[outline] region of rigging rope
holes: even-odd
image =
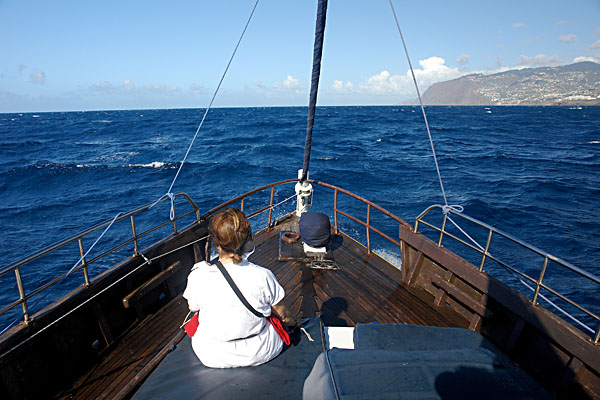
[[[474,239],[463,230],[449,215],[450,210],[460,213],[462,212],[462,206],[443,206],[443,212],[449,221],[473,243],[483,254],[487,254],[492,257],[491,253],[485,251],[485,249]],[[594,334],[595,332],[593,329],[578,319],[549,299],[541,293],[537,295],[564,315],[586,330]],[[494,258],[498,264],[511,274],[516,279],[527,288],[535,293],[535,289],[525,281],[510,268],[504,265],[499,260]]]
[[[198,239],[149,259],[143,253],[139,252],[136,255],[140,256],[144,261],[142,264],[126,275],[127,276],[136,271],[144,265],[150,265],[154,261],[189,246],[206,239],[211,235],[207,235]],[[70,275],[79,264],[87,255],[95,245],[104,235],[116,220],[122,213],[118,213],[115,217],[86,253],[80,259],[61,279],[61,280]],[[40,330],[34,336],[51,326],[86,303],[90,301],[126,277],[123,277],[100,292],[90,298],[75,308]],[[258,213],[248,218],[251,219],[271,209],[273,209],[290,200],[296,197],[295,194],[277,203],[270,206]],[[1,335],[17,323],[19,322],[20,318],[17,318],[0,332]],[[38,301],[31,308],[33,309],[46,297],[48,293]],[[6,354],[13,350],[11,349],[3,354]],[[25,343],[23,342],[18,345]]]
[[[238,49],[260,0],[256,0],[254,5],[243,30],[235,47],[227,65],[216,88],[209,104],[205,111],[188,148],[182,160],[175,176],[166,194],[160,197],[150,208],[151,208],[166,197],[170,199],[171,204],[170,215],[170,219],[174,220],[174,196],[171,191],[174,185],[194,143],[203,124],[208,113],[211,108],[216,97]]]
[[[398,31],[403,45],[410,69],[413,80],[415,86],[426,127],[432,151],[439,181],[444,200],[444,203],[447,207],[448,203],[440,171],[434,146],[431,133],[423,103],[414,72],[410,58],[407,48],[393,4],[391,0],[389,0],[390,7],[391,7]]]
[[[202,126],[208,113],[212,106],[226,75],[236,53],[252,18],[260,0],[256,0],[243,30],[231,56],[212,97],[210,103],[206,109],[188,148],[182,160],[175,176],[167,192],[151,205],[149,208],[153,207],[164,199],[169,197],[171,206],[170,209],[170,220],[174,220],[175,216],[174,205],[175,196],[171,191],[185,162]],[[86,252],[61,279],[62,280],[71,274],[110,228],[116,220],[122,213],[116,214],[112,221]],[[0,335],[14,325],[20,319],[17,319],[0,332]],[[34,307],[47,296],[47,293],[37,301]],[[152,260],[150,261],[144,256],[139,253],[146,261],[149,265]]]
[[[314,122],[316,105],[320,75],[322,53],[323,49],[323,43],[326,19],[327,5],[327,0],[319,0],[318,4],[315,31],[315,37],[313,55],[313,62],[311,84],[307,122],[307,126],[304,153],[302,178],[299,180],[302,182],[306,181],[308,174],[311,150],[312,134]]]
[[[120,212],[114,217],[110,223],[104,230],[80,259],[72,266],[70,270],[63,275],[54,285],[56,285],[66,278],[66,277],[70,276],[73,272],[85,258],[89,253],[105,234],[110,228],[114,223],[123,213]],[[20,318],[16,318],[16,319],[1,331],[0,332],[0,336],[4,333],[19,321],[20,321]],[[49,292],[46,292],[42,297],[38,299],[34,305],[29,308],[34,309],[48,296]]]
[[[433,155],[439,182],[444,200],[443,212],[454,226],[481,250],[484,251],[483,247],[478,243],[469,235],[454,221],[449,216],[450,211],[461,213],[465,210],[459,205],[448,205],[447,197],[445,191],[430,130],[421,95],[419,90],[414,71],[408,52],[406,44],[402,34],[400,26],[392,0],[389,0],[389,2],[406,55],[417,94],[424,119]],[[572,320],[579,325],[593,334],[594,330],[573,316],[546,297],[540,293],[539,297],[543,299],[564,315]],[[501,264],[499,264],[512,274],[526,287],[535,292],[535,290],[512,271]]]

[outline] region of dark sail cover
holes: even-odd
[[[328,216],[324,214],[316,212],[307,212],[301,215],[299,224],[300,236],[302,241],[307,244],[314,247],[324,247],[328,244],[330,237],[330,221]]]

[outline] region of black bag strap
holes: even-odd
[[[253,314],[259,318],[265,318],[265,316],[256,310],[250,305],[241,292],[221,262],[217,259],[212,262],[217,267],[223,275],[237,296],[247,309],[253,313]]]

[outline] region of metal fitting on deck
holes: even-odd
[[[299,217],[308,210],[308,207],[312,205],[312,200],[313,188],[311,184],[306,181],[302,182],[298,182],[295,186],[295,191],[297,196],[297,200],[296,215]],[[298,173],[298,179],[301,179],[302,177],[303,170],[299,168]],[[307,178],[308,180],[308,173]]]

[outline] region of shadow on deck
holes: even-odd
[[[401,284],[401,271],[374,253],[368,255],[366,248],[345,234],[333,235],[331,245],[334,261],[340,268],[336,270],[321,270],[308,268],[303,261],[278,261],[280,231],[295,230],[296,220],[291,217],[284,220],[273,229],[261,231],[255,236],[256,252],[249,258],[252,262],[272,270],[286,291],[285,304],[304,319],[319,315],[326,326],[354,326],[359,323],[379,322],[384,323],[405,323],[419,325],[450,327],[467,327],[470,323],[448,308],[432,306],[432,296],[423,290]],[[92,370],[76,382],[73,388],[62,393],[58,398],[128,398],[131,394],[128,390],[141,383],[147,374],[143,369],[167,346],[171,346],[175,337],[182,338],[179,326],[187,311],[186,301],[179,296],[161,309],[149,316],[121,339],[107,356]]]
[[[447,307],[432,306],[432,296],[423,290],[401,284],[401,270],[374,253],[368,254],[366,248],[345,234],[332,235],[330,246],[338,270],[310,269],[304,261],[278,261],[280,232],[288,230],[296,231],[296,219],[289,218],[273,229],[257,234],[255,240],[257,248],[249,260],[273,271],[286,292],[285,305],[305,319],[319,314],[324,323],[331,326],[353,326],[359,323],[377,322],[382,323],[405,323],[419,325],[468,328],[469,322]]]

